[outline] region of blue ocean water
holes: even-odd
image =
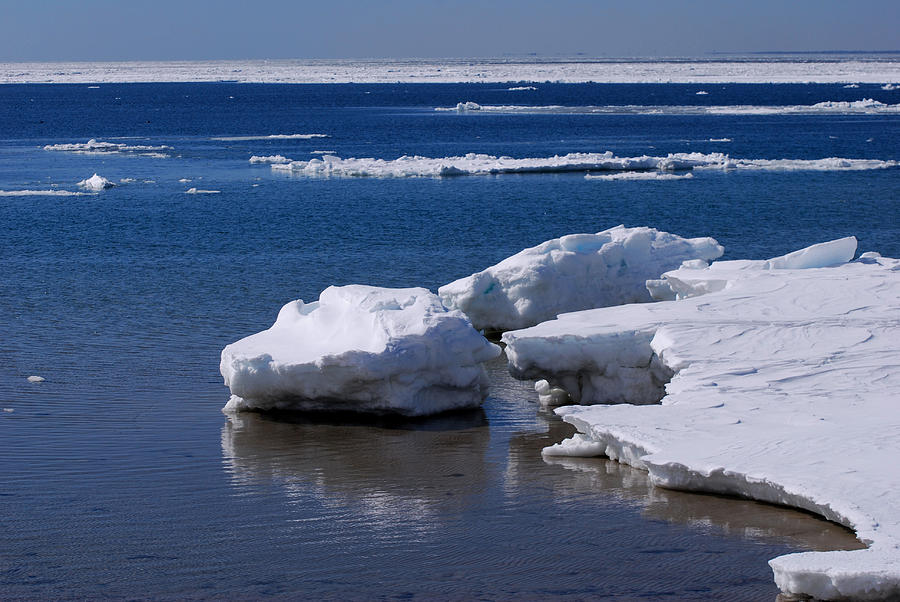
[[[505,85],[264,85],[202,84],[7,85],[0,88],[0,191],[76,189],[75,183],[97,172],[120,185],[93,196],[0,196],[0,408],[0,457],[0,590],[3,598],[164,597],[612,597],[662,599],[775,597],[766,559],[791,550],[853,545],[853,537],[807,515],[739,501],[650,490],[642,473],[600,460],[550,464],[540,460],[540,446],[563,438],[567,427],[536,408],[529,384],[510,381],[501,364],[491,366],[493,392],[481,412],[423,422],[364,424],[269,416],[230,420],[218,412],[229,396],[217,371],[221,347],[271,324],[283,302],[314,299],[329,284],[436,287],[549,238],[618,225],[647,225],[686,236],[713,236],[726,247],[726,258],[765,258],[833,238],[855,234],[862,250],[900,257],[900,168],[864,171],[698,171],[689,182],[593,181],[572,173],[391,179],[291,177],[248,162],[249,156],[280,154],[305,161],[324,149],[342,157],[454,156],[473,152],[520,157],[611,151],[620,156],[723,152],[737,158],[794,159],[846,158],[900,160],[900,115],[498,114],[435,112],[463,101],[500,105],[800,105],[870,98],[897,105],[900,93],[866,85],[580,85],[541,84],[533,91],[509,91]],[[85,154],[47,151],[42,146],[89,140],[168,147],[165,158],[132,153]],[[269,134],[327,134],[327,138],[269,139]],[[220,192],[186,195],[190,187]]]

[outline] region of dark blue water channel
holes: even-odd
[[[645,473],[602,460],[543,461],[539,449],[568,435],[568,427],[537,408],[531,384],[510,380],[501,361],[491,365],[492,392],[482,411],[407,423],[254,415],[228,419],[218,411],[229,397],[217,369],[222,346],[270,325],[283,302],[314,298],[329,284],[437,287],[549,238],[618,225],[647,225],[686,236],[715,236],[730,258],[764,258],[833,238],[855,234],[861,249],[900,255],[900,171],[699,171],[689,182],[586,181],[581,173],[393,179],[289,177],[248,162],[250,155],[280,155],[307,160],[323,149],[344,157],[452,156],[475,152],[522,157],[609,150],[621,156],[724,152],[741,159],[900,158],[898,115],[460,114],[433,110],[459,103],[557,105],[792,105],[867,98],[898,104],[900,92],[826,85],[538,85],[536,91],[511,91],[500,85],[240,85],[214,84],[0,86],[0,190],[77,190],[75,183],[96,172],[120,185],[92,196],[0,196],[0,476],[0,598],[480,598],[767,599],[777,594],[766,559],[791,551],[854,546],[851,534],[805,514],[749,502],[650,489]],[[131,145],[169,145],[164,158],[129,152],[102,155],[44,151],[45,144],[84,142],[89,138]],[[322,133],[326,139],[264,139],[271,134]],[[220,191],[214,194],[185,195],[189,187]]]

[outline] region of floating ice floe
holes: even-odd
[[[678,300],[575,312],[537,326],[504,334],[511,371],[521,377],[541,377],[585,403],[626,402],[630,404],[565,407],[556,411],[580,431],[572,438],[544,450],[545,455],[603,455],[648,471],[652,482],[663,487],[735,495],[804,509],[854,529],[867,550],[789,554],[770,560],[777,585],[786,593],[820,598],[885,599],[900,595],[900,432],[896,393],[900,386],[900,261],[868,253],[851,262],[857,243],[851,236],[766,261],[723,261],[698,269],[691,264],[669,273],[651,286],[658,291],[667,288]]]
[[[0,197],[36,196],[83,196],[91,193],[70,191],[56,189],[44,190],[29,190],[0,190]]]
[[[586,180],[631,180],[654,181],[672,181],[685,180],[693,178],[693,173],[677,174],[659,171],[628,171],[624,172],[616,172],[598,175],[589,173],[584,176]]]
[[[696,95],[707,95],[709,94],[708,91],[702,90],[696,92]]]
[[[185,191],[185,194],[217,194],[221,192],[220,190],[200,189],[192,187]]]
[[[271,165],[272,170],[310,177],[434,177],[523,173],[581,172],[598,171],[638,171],[706,169],[763,170],[812,170],[816,171],[881,169],[898,166],[898,162],[893,160],[855,159],[833,157],[820,159],[737,159],[722,153],[673,153],[663,156],[619,157],[608,151],[604,153],[573,153],[550,157],[518,158],[471,153],[466,155],[437,158],[405,155],[393,160],[369,158],[343,158],[331,156]]]
[[[318,133],[312,133],[310,134],[282,134],[260,135],[239,136],[219,137],[213,137],[212,140],[221,141],[244,141],[267,140],[305,140],[319,138],[326,138],[330,135]]]
[[[438,293],[446,307],[464,312],[476,328],[500,331],[526,327],[550,319],[563,312],[614,305],[652,301],[644,282],[680,265],[685,260],[708,261],[722,256],[723,248],[712,238],[687,239],[648,227],[627,228],[620,225],[595,234],[573,234],[550,240],[522,251],[482,271],[440,287]]]
[[[83,154],[114,154],[125,153],[136,154],[156,158],[167,158],[168,156],[164,151],[172,150],[172,146],[160,145],[130,145],[122,143],[114,143],[98,141],[94,139],[90,139],[87,143],[72,143],[45,145],[43,149],[49,151],[69,152]]]
[[[249,162],[256,164],[265,164],[290,163],[292,159],[290,159],[279,154],[280,155],[260,156],[254,155],[250,157]]]
[[[893,114],[900,113],[900,104],[886,104],[870,98],[856,101],[827,101],[809,105],[715,105],[711,106],[699,105],[595,105],[575,106],[553,105],[481,105],[471,102],[459,103],[454,107],[436,107],[435,111],[448,112],[465,112],[476,111],[480,113],[515,114],[624,114],[677,115],[758,115],[834,113],[841,114]]]
[[[707,140],[710,142],[730,142],[734,141],[730,138],[711,138]]]
[[[510,87],[506,89],[509,91],[536,91],[537,89],[536,87],[532,86],[518,86],[514,87]]]
[[[32,375],[27,377],[27,381],[33,383],[37,383],[44,382],[45,378],[36,375]]]
[[[460,312],[445,310],[437,296],[423,288],[391,289],[359,285],[326,288],[315,302],[294,301],[283,306],[273,327],[227,346],[222,352],[220,370],[233,395],[224,411],[287,409],[399,413],[411,416],[434,414],[452,409],[479,407],[486,394],[487,380],[481,363],[497,356],[501,350],[483,338]]]
[[[891,91],[900,89],[900,85],[896,84],[887,83],[881,87],[881,89],[887,91]]]
[[[87,190],[95,191],[99,191],[114,187],[117,185],[104,177],[100,176],[96,173],[92,176],[77,183],[78,186]]]

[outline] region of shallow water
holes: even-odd
[[[91,197],[0,197],[0,409],[0,458],[0,590],[3,598],[188,597],[570,597],[767,599],[777,594],[766,560],[794,550],[853,547],[857,542],[847,531],[806,514],[750,502],[650,489],[645,473],[602,460],[542,460],[539,449],[568,435],[570,428],[537,407],[530,384],[510,380],[501,361],[490,364],[492,391],[482,411],[404,423],[219,413],[228,396],[217,370],[222,346],[271,324],[281,304],[295,298],[313,299],[330,283],[436,287],[548,238],[617,225],[649,225],[687,236],[716,236],[730,257],[769,257],[830,238],[856,234],[863,249],[899,254],[898,169],[868,172],[702,173],[680,183],[586,181],[579,173],[403,180],[295,178],[247,163],[250,154],[280,154],[306,159],[314,149],[336,150],[341,156],[451,155],[477,151],[520,156],[613,149],[618,155],[724,150],[737,157],[900,159],[897,116],[459,115],[432,111],[464,100],[500,104],[512,93],[481,86],[264,86],[162,84],[122,86],[0,86],[0,190],[66,188],[96,172],[113,180],[135,179]],[[547,86],[534,104],[687,104],[799,104],[870,97],[898,102],[876,88],[847,91],[838,86],[730,86],[713,100],[686,86]],[[42,145],[85,141],[91,137],[173,147],[169,158],[44,152]],[[215,137],[326,132],[328,139],[216,141]],[[188,187],[221,190],[217,195],[185,195]]]

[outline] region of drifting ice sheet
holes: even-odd
[[[645,171],[641,172],[616,172],[609,174],[598,175],[590,174],[585,175],[586,180],[612,181],[619,180],[660,181],[682,181],[694,178],[692,173],[680,174],[676,174],[657,171]]]
[[[486,394],[486,376],[481,363],[498,355],[500,350],[477,333],[461,313],[444,309],[436,295],[422,288],[394,289],[354,285],[327,288],[316,302],[305,304],[299,300],[283,306],[273,327],[224,347],[220,370],[233,395],[224,410],[229,411],[282,409],[375,412],[393,412],[411,416],[432,414],[453,409],[478,407]]]
[[[848,237],[767,261],[719,261],[706,269],[682,268],[664,275],[681,300],[570,313],[526,330],[506,333],[507,352],[513,372],[551,374],[551,381],[567,383],[589,401],[641,401],[633,389],[652,383],[654,370],[673,375],[660,405],[601,405],[563,408],[557,411],[580,431],[573,438],[545,449],[545,454],[604,455],[649,471],[653,484],[672,488],[734,494],[810,510],[854,529],[869,548],[857,551],[791,554],[770,560],[778,586],[786,592],[824,598],[883,598],[900,595],[900,429],[896,393],[900,387],[900,261],[866,253],[858,261],[843,263],[854,254],[856,241]],[[601,387],[591,387],[592,377],[608,377]]]
[[[290,163],[292,160],[282,155],[259,156],[255,155],[250,157],[249,162],[254,164],[259,163],[268,163],[272,164],[283,163]]]
[[[113,154],[128,153],[157,158],[166,158],[168,155],[161,151],[173,150],[171,146],[161,145],[156,146],[148,145],[130,145],[122,143],[114,143],[98,141],[94,139],[90,139],[85,143],[68,143],[60,144],[46,145],[42,148],[47,151],[68,152],[83,154]]]
[[[825,101],[809,105],[580,105],[483,105],[470,101],[458,103],[455,107],[435,107],[435,111],[442,112],[508,114],[630,114],[653,115],[767,115],[790,114],[900,114],[900,104],[888,104],[869,98],[855,101]]]
[[[515,173],[581,172],[596,171],[636,171],[708,169],[763,170],[812,170],[816,171],[881,169],[898,166],[898,162],[866,159],[827,158],[821,159],[734,159],[723,153],[674,153],[663,156],[617,157],[610,151],[603,153],[572,153],[560,156],[533,158],[496,157],[491,155],[470,153],[464,156],[433,158],[418,156],[402,156],[393,160],[369,158],[343,158],[331,156],[270,166],[273,170],[311,177],[434,177]]]
[[[551,318],[563,312],[652,300],[645,286],[646,279],[654,278],[688,260],[711,260],[722,256],[723,248],[712,238],[688,239],[647,227],[629,228],[619,226],[594,234],[573,234],[550,240],[522,251],[480,272],[442,286],[438,292],[446,307],[463,311],[477,329],[504,330],[526,327]]]

